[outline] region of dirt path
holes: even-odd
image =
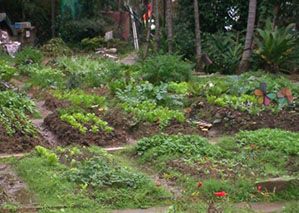
[[[0,164],[0,206],[4,205],[7,203],[17,205],[26,206],[30,206],[34,205],[34,200],[29,192],[27,187],[25,183],[21,180],[13,170],[10,165],[6,164]],[[22,211],[25,212],[36,212],[36,211],[32,209],[27,211]],[[1,206],[0,208],[0,212],[4,211],[6,210],[1,210]]]
[[[50,131],[44,127],[43,122],[44,124],[44,120],[49,114],[53,113],[45,108],[47,107],[44,107],[44,101],[38,101],[34,103],[36,103],[36,106],[39,112],[40,112],[41,118],[33,119],[31,119],[31,120],[33,124],[37,129],[38,131],[49,145],[51,146],[55,146],[58,144],[57,141],[57,137]]]

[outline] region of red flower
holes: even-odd
[[[218,197],[224,197],[228,194],[224,191],[219,191],[221,192],[215,192],[214,195]]]
[[[203,184],[200,180],[197,184],[198,189],[199,188],[202,187]]]
[[[259,185],[257,187],[258,192],[261,192],[262,191],[262,187],[263,186]]]

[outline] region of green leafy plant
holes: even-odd
[[[0,80],[9,81],[13,76],[16,72],[16,69],[8,64],[7,62],[0,60]]]
[[[61,38],[54,38],[50,40],[45,44],[41,47],[41,49],[46,56],[54,57],[63,56],[67,56],[72,55],[72,51]]]
[[[154,84],[159,84],[162,82],[168,82],[172,81],[176,82],[187,81],[191,79],[192,66],[191,64],[185,61],[183,61],[181,57],[176,55],[156,55],[158,56],[153,56],[147,59],[142,63],[140,73],[144,80],[146,80]]]
[[[257,29],[258,34],[257,43],[258,47],[255,52],[258,56],[264,65],[266,69],[272,72],[287,71],[299,65],[298,38],[292,31],[293,25],[290,25],[284,28],[277,28],[273,29],[270,20],[266,23],[266,29]]]
[[[19,65],[34,64],[40,64],[42,62],[43,56],[41,52],[37,49],[29,47],[28,47],[26,48],[25,48],[16,55],[16,63],[19,67]]]
[[[66,122],[72,126],[73,128],[78,129],[81,133],[85,134],[88,131],[95,133],[99,132],[101,130],[110,133],[113,131],[113,128],[109,126],[107,122],[102,120],[94,114],[92,113],[75,113],[69,114],[65,112],[61,112],[60,120],[61,118],[61,120]]]
[[[106,104],[105,97],[99,96],[92,94],[88,94],[81,90],[75,90],[65,91],[55,90],[53,96],[61,100],[67,100],[71,102],[73,106],[74,105],[79,106],[87,108],[96,107],[100,107],[102,108],[106,106]]]
[[[38,86],[42,88],[46,88],[50,87],[57,88],[63,88],[64,86],[64,78],[65,76],[60,70],[49,68],[31,67],[30,75],[30,79],[29,82],[34,86]]]
[[[291,155],[299,155],[299,134],[294,132],[290,132],[282,130],[277,129],[273,130],[269,129],[259,129],[261,130],[253,131],[243,131],[237,134],[236,136],[236,140],[243,146],[247,146],[251,144],[255,144],[255,145],[267,148],[269,148],[284,152]]]
[[[242,41],[240,41],[239,37],[236,33],[225,32],[227,33],[205,34],[203,36],[203,51],[207,53],[213,62],[214,63],[205,67],[206,71],[211,72],[220,72],[226,74],[232,74],[236,71],[240,61],[243,49]]]
[[[59,162],[59,158],[58,157],[55,153],[44,147],[40,146],[36,146],[35,149],[38,155],[43,157],[47,159],[48,163],[51,165],[55,165]]]
[[[28,118],[27,114],[31,114],[36,113],[35,105],[32,101],[25,97],[21,95],[11,91],[2,91],[0,94],[0,125],[3,126],[9,136],[13,136],[15,133],[19,132],[25,135],[36,135],[36,130],[31,122]]]
[[[138,141],[136,148],[136,153],[140,156],[146,161],[150,161],[157,158],[162,158],[166,156],[173,158],[181,157],[189,160],[207,156],[218,158],[223,157],[224,153],[220,148],[212,145],[204,138],[199,136],[191,135],[162,135],[164,134],[146,138],[144,138]]]
[[[107,186],[112,187],[131,188],[135,188],[145,181],[145,177],[128,170],[128,169],[117,165],[116,162],[109,160],[103,157],[93,157],[80,165],[68,175],[70,180],[78,183],[83,184],[89,185],[93,187],[103,187]]]
[[[129,113],[131,113],[136,117],[138,121],[146,121],[152,123],[156,122],[159,123],[160,127],[163,128],[167,126],[170,122],[172,120],[176,120],[180,122],[184,122],[185,121],[185,117],[183,112],[176,110],[172,110],[166,107],[158,106],[153,102],[148,101],[144,101],[135,105],[131,105],[127,103],[125,103],[121,105],[124,110]]]

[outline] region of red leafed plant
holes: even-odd
[[[224,197],[228,195],[225,191],[219,191],[221,192],[216,192],[213,194],[217,197]]]

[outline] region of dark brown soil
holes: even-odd
[[[47,95],[47,97],[45,99],[44,105],[47,109],[51,111],[55,111],[56,109],[70,106],[70,103],[67,101],[59,100],[54,97],[51,95]]]
[[[32,136],[24,135],[20,133],[17,133],[13,136],[8,136],[6,133],[5,129],[3,129],[0,125],[0,154],[4,153],[8,154],[15,153],[21,153],[30,151],[37,145],[45,145],[45,143],[41,137],[39,136],[34,137]]]
[[[115,128],[121,129],[127,132],[132,138],[136,140],[145,137],[151,136],[155,134],[163,133],[170,134],[195,134],[206,135],[199,128],[188,123],[180,123],[173,120],[168,126],[163,129],[160,128],[158,123],[139,122],[139,123],[134,122],[133,116],[127,114],[118,108],[113,108],[108,111],[104,116],[104,120],[110,123],[109,124]]]
[[[48,129],[56,135],[58,140],[61,145],[79,144],[88,146],[89,145],[97,145],[105,147],[110,147],[122,145],[128,142],[128,137],[126,132],[120,129],[115,128],[112,133],[107,133],[101,131],[95,134],[90,132],[85,134],[82,134],[77,130],[71,127],[70,125],[63,121],[61,121],[57,112],[54,112],[45,118],[44,123]]]
[[[278,128],[291,131],[299,131],[299,113],[294,111],[288,111],[282,110],[276,114],[270,111],[264,111],[257,115],[252,115],[247,112],[242,112],[229,108],[218,107],[218,106],[208,104],[204,101],[200,101],[193,105],[192,110],[189,115],[190,118],[194,120],[204,120],[213,124],[211,131],[216,132],[216,136],[223,135],[228,135],[236,133],[242,130],[256,130],[262,128]]]

